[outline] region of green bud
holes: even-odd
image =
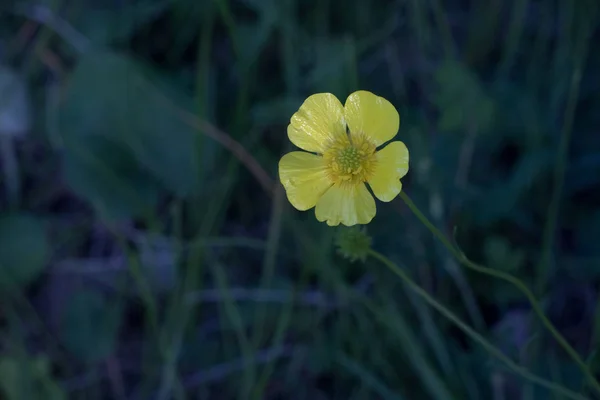
[[[354,226],[349,228],[339,228],[335,240],[335,244],[340,255],[352,262],[359,261],[364,262],[371,247],[372,241],[371,237],[367,233],[365,227]]]

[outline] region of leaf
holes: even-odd
[[[0,288],[9,289],[20,289],[30,284],[42,273],[49,255],[49,247],[45,230],[41,222],[35,217],[25,214],[11,214],[0,217]]]
[[[515,271],[522,267],[525,261],[525,255],[523,251],[518,249],[513,249],[505,238],[496,236],[493,236],[486,239],[484,246],[484,251],[488,265],[493,268],[509,272]]]
[[[158,185],[155,180],[139,167],[133,154],[124,146],[109,140],[104,137],[95,135],[87,138],[80,138],[70,142],[70,151],[66,152],[63,159],[63,168],[66,179],[75,192],[92,203],[104,217],[110,220],[118,220],[133,217],[142,216],[156,205],[158,198]]]
[[[309,54],[314,64],[307,78],[308,86],[315,92],[329,92],[335,94],[343,103],[349,91],[349,79],[352,67],[347,52],[347,40],[337,38],[335,39],[323,39],[315,43],[314,54]]]
[[[0,391],[5,396],[1,397],[8,400],[17,400],[25,398],[33,400],[63,400],[67,398],[64,392],[51,376],[50,364],[48,358],[44,356],[39,356],[34,359],[19,359],[11,357],[6,357],[0,358]]]
[[[286,23],[285,15],[281,11],[281,2],[273,0],[244,0],[247,6],[253,9],[258,15],[258,20],[252,24],[243,23],[239,23],[236,30],[240,45],[241,58],[240,63],[246,68],[255,63],[270,39],[276,27]]]
[[[257,125],[262,126],[267,126],[275,124],[283,124],[287,125],[293,113],[297,111],[303,102],[303,99],[298,97],[284,96],[276,99],[260,103],[253,107],[251,111],[252,118]]]
[[[277,21],[274,15],[270,15],[266,18],[260,18],[258,22],[254,24],[240,24],[237,28],[237,37],[239,38],[240,48],[240,63],[243,68],[247,68],[256,63],[273,32],[276,26]]]
[[[508,180],[500,181],[494,184],[489,188],[477,199],[473,214],[477,223],[484,225],[488,225],[513,214],[517,204],[527,189],[531,188],[537,177],[542,173],[548,171],[550,166],[554,159],[552,153],[545,150],[541,150],[534,153],[527,154],[521,157],[514,168]]]
[[[32,366],[33,372],[38,384],[38,399],[43,400],[62,400],[67,398],[66,394],[60,386],[59,383],[54,380],[51,375],[52,373],[50,359],[46,356],[38,356],[33,361]]]
[[[68,8],[69,20],[74,27],[86,37],[96,44],[107,44],[116,40],[125,40],[132,36],[142,25],[156,18],[170,6],[173,0],[120,1],[111,3],[104,0],[83,0]]]
[[[29,99],[26,84],[22,77],[7,67],[0,65],[0,135],[17,136],[21,136],[29,130],[31,121],[31,115]]]
[[[0,385],[2,392],[7,399],[8,400],[16,400],[21,398],[21,380],[27,380],[26,375],[21,371],[22,367],[19,362],[19,360],[8,357],[3,357],[0,361],[0,374],[2,378],[0,381]]]
[[[65,310],[61,325],[60,334],[66,348],[83,362],[88,363],[95,363],[101,361],[113,352],[116,344],[117,335],[121,321],[121,310],[113,305],[100,293],[89,288],[74,293]]]
[[[126,148],[132,155],[140,170],[145,169],[167,189],[180,196],[191,194],[198,188],[200,170],[195,132],[166,106],[161,93],[154,87],[158,85],[167,86],[163,81],[155,85],[144,79],[143,67],[127,56],[107,51],[101,51],[88,54],[81,60],[74,72],[66,96],[65,103],[60,112],[60,126],[64,134],[65,143],[68,153],[75,150],[69,147],[73,142],[84,147],[87,139],[94,137],[102,137],[115,143],[117,147]],[[93,151],[93,147],[89,147],[89,151]]]
[[[495,104],[475,75],[465,66],[457,62],[447,61],[435,72],[435,78],[440,88],[434,96],[434,102],[441,112],[441,116],[438,125],[441,130],[450,131],[458,131],[473,125],[480,131],[488,131],[491,127],[495,111]]]
[[[527,149],[535,150],[543,143],[547,141],[549,136],[557,133],[557,127],[554,114],[552,116],[544,105],[544,101],[540,99],[530,90],[517,84],[505,81],[498,81],[493,84],[492,91],[497,103],[495,123],[495,131],[498,137],[508,137],[515,143]]]
[[[260,18],[265,20],[272,21],[277,21],[281,11],[280,7],[284,5],[282,3],[275,0],[242,0],[245,5],[251,8],[259,14]]]

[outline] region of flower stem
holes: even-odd
[[[418,208],[406,193],[402,192],[399,195],[406,204],[420,221],[433,233],[461,264],[477,272],[501,279],[510,283],[522,292],[526,296],[535,312],[543,324],[548,330],[559,344],[574,361],[578,366],[596,392],[600,394],[600,385],[591,372],[588,366],[574,349],[569,344],[546,316],[538,301],[533,294],[521,280],[507,273],[483,266],[475,263],[468,259],[464,253],[453,245],[451,243],[444,234],[437,229]]]
[[[571,399],[583,400],[587,398],[573,391],[553,382],[551,382],[530,372],[516,363],[464,322],[451,311],[440,303],[414,281],[399,267],[384,255],[373,250],[369,250],[369,255],[378,260],[387,267],[402,280],[418,295],[441,314],[453,323],[468,336],[483,347],[493,356],[502,362],[510,369],[517,374],[528,380],[548,389],[553,390]]]
[[[530,372],[516,363],[464,322],[451,311],[440,303],[416,283],[397,265],[383,255],[371,249],[368,254],[385,265],[395,274],[403,280],[407,285],[412,290],[431,306],[452,322],[468,336],[487,350],[490,354],[498,359],[514,372],[524,378],[541,386],[554,391],[568,397],[568,398],[581,400],[587,398],[562,386],[542,378]]]

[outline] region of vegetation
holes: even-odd
[[[522,289],[498,276],[514,276],[534,294],[545,314],[594,375],[598,375],[600,251],[600,99],[599,6],[596,1],[326,0],[17,0],[0,5],[0,391],[5,399],[495,399],[596,398],[579,366],[536,314]],[[410,150],[410,171],[402,180],[404,196],[389,203],[377,203],[377,217],[361,233],[317,222],[313,211],[300,212],[291,207],[277,178],[277,161],[292,148],[285,132],[291,116],[311,93],[330,92],[342,100],[360,88],[386,98],[399,110],[401,121],[398,136]],[[365,253],[348,260],[349,239],[366,246]],[[472,262],[493,270],[495,277],[464,265]]]

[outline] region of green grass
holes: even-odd
[[[309,94],[331,91],[343,101],[355,89],[369,90],[392,101],[402,118],[398,139],[407,143],[412,159],[403,189],[446,238],[454,238],[469,259],[526,283],[556,327],[596,374],[598,370],[597,352],[600,210],[600,145],[598,109],[598,6],[593,2],[495,2],[359,0],[158,0],[117,2],[55,0],[48,9],[13,3],[0,11],[0,64],[19,72],[28,92],[32,115],[18,112],[16,96],[4,88],[0,100],[1,169],[0,203],[0,398],[15,399],[447,399],[566,398],[551,390],[553,383],[590,400],[594,397],[580,370],[533,314],[527,297],[508,283],[466,268],[411,212],[404,202],[378,203],[377,218],[367,227],[375,250],[386,257],[352,264],[335,251],[334,237],[340,230],[315,221],[314,211],[299,212],[292,208],[277,181],[277,160],[292,148],[285,133],[289,118]],[[3,117],[9,104],[11,116],[32,126],[25,134],[7,132]],[[0,69],[0,87],[10,78]]]

